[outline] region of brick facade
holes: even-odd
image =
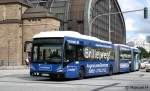
[[[34,19],[22,19],[22,16],[24,13],[29,7],[23,5],[18,3],[12,3],[8,4],[0,4],[0,41],[0,65],[20,65],[25,63],[26,54],[24,51],[24,45],[26,41],[31,41],[33,35],[34,35],[40,32],[44,31],[59,30],[60,25],[60,21],[53,18],[44,17],[46,18],[41,17]]]

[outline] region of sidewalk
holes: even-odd
[[[25,65],[22,65],[18,66],[0,66],[0,70],[17,70],[22,69],[20,70],[25,69],[29,69],[29,67]]]

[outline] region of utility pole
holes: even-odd
[[[92,29],[92,25],[97,18],[103,16],[109,16],[109,41],[111,41],[111,31],[112,33],[111,28],[111,23],[110,25],[111,21],[111,15],[121,14],[126,13],[130,13],[140,11],[144,11],[144,19],[147,19],[148,17],[148,8],[146,7],[143,9],[139,9],[126,11],[120,12],[111,12],[111,1],[109,0],[109,12],[108,13],[100,14],[99,14],[92,19],[90,19],[89,24],[89,35],[91,36]]]
[[[9,63],[10,61],[9,62],[10,56],[10,50],[9,52],[10,48],[10,40],[8,38],[8,67],[10,65]]]
[[[111,0],[109,0],[109,25],[108,23],[109,27],[109,35],[108,38],[109,36],[109,41],[111,41],[111,16],[110,11],[111,13]]]

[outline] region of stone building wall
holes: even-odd
[[[43,31],[50,31],[55,30],[53,31],[57,30],[58,31],[60,26],[60,22],[57,20],[50,18],[35,18],[37,19],[32,20],[34,19],[27,19],[23,20],[23,37],[24,41],[31,41],[31,40],[34,35]]]
[[[18,65],[25,64],[25,60],[27,56],[26,54],[27,54],[24,50],[25,46],[24,46],[26,41],[31,41],[33,36],[34,35],[40,32],[44,31],[48,31],[55,30],[53,31],[59,30],[60,25],[60,21],[52,18],[36,18],[26,19],[22,19],[22,16],[28,7],[21,5],[23,4],[16,3],[12,3],[10,4],[0,4],[0,41],[0,66],[3,65]]]
[[[25,50],[23,53],[23,64],[26,62],[24,61],[28,56],[28,52],[30,52],[30,50],[27,50],[30,49],[31,45],[31,44],[24,44],[27,43],[28,41],[32,41],[32,37],[36,34],[41,33],[39,32],[50,31],[58,31],[60,26],[60,21],[57,20],[52,18],[35,18],[33,19],[27,19],[23,20],[23,44],[24,42],[23,46],[24,45],[23,50]],[[26,47],[24,46],[26,45]],[[24,49],[25,47],[26,49]]]
[[[1,54],[0,57],[0,65],[18,65],[22,64],[22,37],[23,39],[22,34],[22,23],[21,25],[22,20],[20,19],[22,19],[22,15],[25,11],[27,8],[27,7],[22,5],[18,3],[14,4],[15,3],[12,3],[8,4],[1,4],[0,7],[0,13],[1,11],[0,16],[0,51],[1,49],[0,54]]]
[[[0,50],[1,50],[0,52],[1,56],[0,54],[0,59],[1,63],[3,60],[3,64],[6,65],[17,65],[21,64],[22,54],[21,56],[22,52],[21,54],[22,48],[22,42],[21,44],[22,36],[22,29],[20,25],[21,24],[0,24]]]
[[[5,5],[0,5],[0,13],[1,11],[0,16],[0,22],[1,20],[12,19],[19,19],[20,20],[22,16],[22,15],[25,11],[25,10],[28,8],[19,4],[3,4]]]

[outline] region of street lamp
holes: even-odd
[[[148,17],[148,9],[146,6],[144,9],[140,9],[132,10],[122,12],[118,11],[120,12],[111,12],[111,0],[109,0],[109,13],[99,14],[89,21],[89,35],[91,36],[92,29],[92,25],[95,20],[99,17],[101,16],[108,15],[109,17],[109,25],[108,23],[109,27],[109,41],[111,41],[111,31],[112,33],[111,28],[111,24],[110,26],[111,22],[111,15],[121,14],[126,13],[130,13],[140,11],[144,11],[144,19],[147,19]]]
[[[109,25],[108,23],[109,27],[109,41],[111,41],[111,29],[110,31],[111,28],[111,24],[110,26],[111,22],[111,14],[110,16],[111,8],[111,1],[109,0]]]

